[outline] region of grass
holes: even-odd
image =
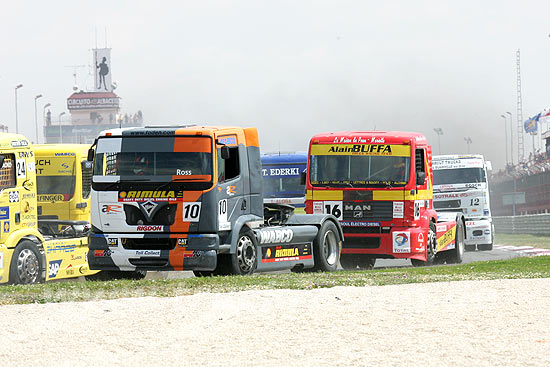
[[[342,271],[329,273],[271,274],[260,274],[244,277],[240,276],[180,279],[174,280],[143,280],[137,281],[123,280],[107,282],[57,282],[33,285],[13,285],[0,287],[0,305],[15,304],[62,302],[150,296],[157,297],[169,297],[187,295],[198,293],[217,293],[267,289],[289,289],[308,290],[318,288],[328,288],[336,286],[378,286],[400,284],[450,281],[522,278],[550,278],[550,257],[541,256],[539,257],[524,257],[507,260],[471,263],[462,265],[415,268],[386,269],[366,271]]]
[[[539,235],[525,234],[500,234],[496,233],[495,236],[495,244],[501,245],[524,246],[531,246],[535,247],[540,248],[550,249],[550,236]]]

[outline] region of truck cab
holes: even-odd
[[[294,206],[296,213],[305,213],[305,184],[301,182],[301,175],[306,171],[307,159],[307,152],[277,153],[272,153],[262,154],[261,158],[262,164],[262,172],[264,192],[264,203],[288,204]]]
[[[82,144],[42,144],[33,146],[35,152],[38,208],[38,215],[44,218],[67,220],[75,220],[90,221],[90,205],[92,162],[87,161],[87,153],[90,145]]]
[[[462,262],[463,244],[463,222],[460,213],[453,213],[452,217],[439,214],[434,210],[432,203],[433,176],[431,166],[432,150],[426,138],[420,133],[389,131],[351,131],[320,134],[310,139],[306,184],[306,213],[329,213],[338,218],[343,229],[345,239],[342,251],[341,263],[344,268],[373,268],[376,258],[408,258],[415,265],[431,264],[436,259],[452,262]]]
[[[86,258],[88,247],[87,233],[89,229],[89,222],[52,219],[39,219],[37,212],[37,191],[35,151],[23,135],[2,133],[0,139],[0,283],[36,283],[58,279],[92,275],[98,272],[89,269]]]
[[[483,156],[478,154],[470,154],[460,155],[437,155],[433,157],[434,183],[433,193],[434,208],[440,212],[450,211],[452,212],[461,211],[466,219],[466,234],[465,245],[466,250],[481,250],[491,250],[493,246],[494,231],[491,214],[488,181],[488,172],[491,168],[490,162],[485,160]]]
[[[249,274],[253,272],[285,268],[335,270],[340,255],[341,233],[337,220],[331,216],[311,216],[294,214],[292,207],[275,204],[263,205],[262,174],[258,134],[255,128],[204,126],[188,125],[118,129],[105,131],[98,137],[88,157],[94,161],[91,204],[92,228],[88,258],[92,269],[111,271],[179,270],[193,270],[197,275],[216,274]]]

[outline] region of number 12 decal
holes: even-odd
[[[200,215],[201,203],[199,202],[183,202],[182,205],[182,220],[185,222],[197,222],[199,221]]]

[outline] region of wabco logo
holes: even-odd
[[[293,237],[293,231],[290,229],[279,229],[275,230],[266,230],[260,231],[260,244],[273,243],[281,243],[290,242]]]
[[[147,226],[141,225],[139,226],[137,226],[137,231],[161,231],[163,230],[163,226],[159,225],[151,225]]]

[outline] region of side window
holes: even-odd
[[[86,160],[81,162],[82,172],[82,198],[85,199],[89,198],[91,192],[92,172],[93,163],[89,161]]]
[[[15,158],[14,154],[5,154],[3,164],[0,170],[0,190],[11,188],[16,186]]]
[[[221,154],[221,149],[219,148],[217,149],[218,161],[218,182],[221,182],[229,180],[239,176],[240,172],[239,160],[238,147],[229,147],[230,157],[227,159],[222,159]]]
[[[416,179],[417,185],[424,185],[425,183],[426,176],[425,157],[425,153],[424,149],[416,149],[415,152],[415,163]]]

